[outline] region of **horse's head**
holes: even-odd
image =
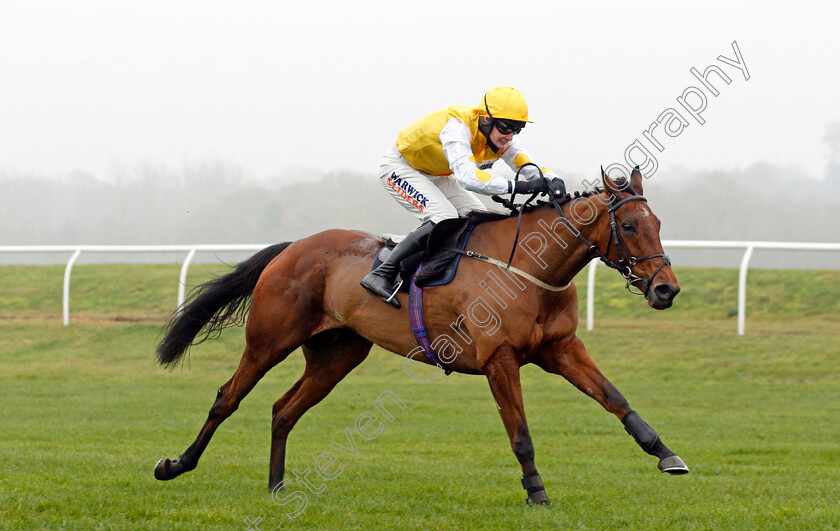
[[[609,240],[598,246],[602,249],[608,249],[605,253],[608,259],[614,262],[628,281],[628,288],[635,287],[645,296],[650,306],[656,309],[665,309],[670,307],[680,288],[668,258],[664,255],[659,234],[660,228],[660,221],[652,212],[643,196],[642,176],[637,166],[631,174],[631,178],[629,184],[625,179],[612,181],[602,169],[602,177],[604,188],[610,195],[610,233],[603,236]]]

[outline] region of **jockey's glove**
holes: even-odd
[[[552,198],[556,198],[561,199],[566,195],[566,190],[564,181],[558,177],[554,177],[548,181],[548,186],[550,190],[549,194]]]
[[[538,192],[548,195],[553,198],[563,198],[566,194],[565,185],[562,179],[556,177],[550,180],[541,177],[537,177],[529,181],[517,181],[513,186],[513,192],[526,194]]]

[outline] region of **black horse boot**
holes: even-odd
[[[396,292],[401,285],[394,285],[401,261],[411,255],[422,250],[434,225],[432,222],[427,222],[408,234],[392,251],[386,260],[362,279],[361,285],[370,292],[381,297],[386,302],[398,309],[402,306],[396,297]]]

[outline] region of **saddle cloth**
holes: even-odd
[[[415,282],[418,287],[446,285],[454,279],[462,254],[450,250],[456,248],[463,250],[475,225],[468,218],[453,218],[439,222],[430,233],[425,250],[409,256],[400,264],[400,276],[403,282],[400,292],[408,292],[414,274],[422,262],[423,267],[416,277]],[[389,234],[385,240],[386,244],[377,255],[372,265],[372,271],[387,258],[397,243]]]

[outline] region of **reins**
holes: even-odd
[[[454,247],[451,251],[495,265],[505,269],[548,291],[557,292],[563,291],[571,286],[571,282],[563,286],[553,286],[542,281],[530,274],[520,269],[504,263],[503,261],[489,257],[473,251],[465,251]]]
[[[514,212],[517,212],[517,227],[515,236],[508,262],[506,264],[500,260],[477,253],[473,251],[466,251],[455,248],[449,250],[498,266],[505,269],[548,291],[557,292],[563,291],[571,286],[571,281],[564,286],[553,286],[544,282],[530,274],[522,270],[511,265],[516,251],[521,230],[522,214],[531,203],[540,193],[535,191],[523,204],[519,205],[514,203],[516,195],[515,184],[509,201],[499,196],[492,196],[493,200],[500,203],[507,208]],[[540,178],[544,178],[541,168],[533,163],[527,163],[518,168],[514,179],[514,183],[518,182],[520,174],[523,168],[530,165],[536,167],[539,174]]]
[[[541,168],[534,163],[530,162],[519,167],[514,178],[513,192],[509,201],[502,199],[497,196],[492,196],[492,199],[502,202],[503,205],[515,212],[518,210],[517,230],[512,248],[506,268],[510,270],[513,258],[518,244],[521,228],[522,215],[526,208],[540,193],[535,191],[522,205],[516,205],[514,202],[516,196],[515,183],[518,182],[521,171],[527,166],[533,166],[537,168],[540,178],[544,179]]]
[[[648,201],[644,196],[634,195],[611,204],[609,210],[611,235],[605,252],[601,251],[596,244],[589,242],[571,223],[563,212],[560,199],[552,196],[551,202],[565,226],[597,257],[607,266],[618,271],[626,281],[625,287],[630,293],[647,297],[654,280],[664,267],[671,263],[669,257],[663,253],[637,258],[631,253],[618,229],[615,213],[622,206],[633,201]],[[514,192],[509,200],[496,196],[492,196],[493,200],[499,203],[518,215],[516,234],[512,250],[507,264],[496,259],[488,257],[472,251],[452,250],[483,261],[503,267],[548,291],[562,291],[569,287],[571,283],[561,287],[551,286],[527,273],[511,266],[520,235],[522,214],[540,192],[535,192],[525,203],[518,205],[514,203],[516,193]],[[632,272],[637,264],[654,258],[661,258],[662,262],[650,278],[646,280]],[[618,258],[618,262],[610,260],[607,255],[614,244]],[[640,281],[645,291],[633,291],[633,285]],[[537,164],[529,163],[519,168],[513,182],[517,182],[521,171],[524,166]],[[538,168],[541,178],[543,172]]]

